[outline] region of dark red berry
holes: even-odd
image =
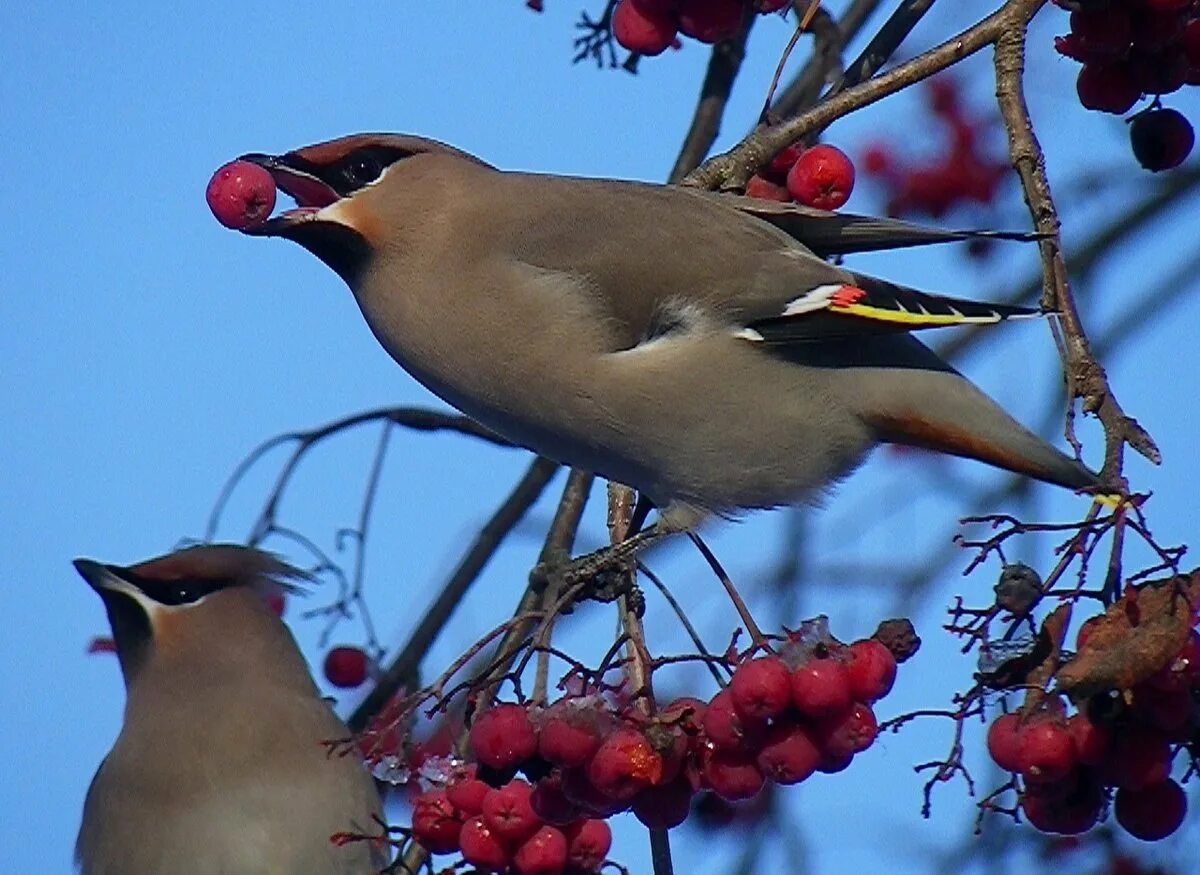
[[[866,639],[852,643],[849,648],[846,665],[851,696],[854,700],[872,703],[884,697],[893,687],[897,670],[896,660],[888,648],[875,639]]]
[[[564,831],[568,839],[568,865],[583,872],[598,872],[607,857],[612,845],[612,832],[608,824],[602,820],[588,819],[580,822],[575,826]]]
[[[505,770],[513,768],[537,752],[537,738],[535,729],[524,707],[514,703],[504,703],[495,706],[479,715],[475,720],[469,732],[469,744],[479,762],[492,769]]]
[[[501,871],[511,862],[507,846],[500,836],[485,822],[484,818],[477,816],[466,821],[462,826],[459,835],[459,842],[463,859],[467,862],[486,871]]]
[[[840,150],[825,143],[807,150],[796,162],[787,176],[787,189],[798,202],[819,209],[836,210],[846,203],[853,189],[855,178],[854,163]]]
[[[999,716],[989,727],[987,737],[988,751],[994,762],[1004,771],[1017,772],[1021,767],[1021,718],[1016,712]]]
[[[562,831],[552,826],[543,826],[530,838],[517,849],[512,858],[512,866],[517,875],[560,875],[566,865],[568,854],[568,842]]]
[[[740,664],[734,672],[728,688],[732,704],[739,717],[746,721],[763,722],[780,715],[792,704],[792,678],[788,666],[778,656],[768,656],[754,659]]]
[[[1146,111],[1135,116],[1130,125],[1131,144],[1135,157],[1145,169],[1157,172],[1176,167],[1186,159],[1194,144],[1194,132],[1188,120],[1176,110],[1164,108]]]
[[[1070,25],[1072,34],[1080,39],[1086,51],[1096,56],[1119,57],[1127,50],[1132,39],[1133,30],[1130,14],[1126,8],[1117,2],[1109,5],[1093,9],[1073,11],[1070,16]]]
[[[1128,65],[1121,63],[1086,63],[1080,70],[1077,80],[1077,94],[1082,105],[1087,109],[1121,115],[1130,110],[1141,96],[1141,91],[1135,82]]]
[[[432,854],[446,854],[459,850],[459,835],[462,824],[444,790],[436,789],[424,792],[414,800],[412,819],[413,838]]]
[[[530,797],[531,807],[543,821],[552,825],[563,826],[578,821],[585,813],[581,807],[569,799],[563,789],[563,782],[560,774],[555,773],[537,782]]]
[[[213,214],[221,224],[228,228],[240,230],[256,225],[269,217],[275,206],[276,196],[276,187],[270,172],[258,164],[240,160],[224,165],[215,172],[206,189],[206,200]]]
[[[1177,783],[1168,779],[1140,790],[1120,789],[1115,796],[1114,811],[1117,822],[1131,835],[1144,841],[1158,841],[1174,833],[1182,823],[1186,815],[1187,807],[1186,795]]]
[[[823,755],[806,726],[794,723],[781,722],[769,729],[765,742],[756,757],[756,763],[766,778],[782,785],[796,784],[803,781],[813,774],[823,759]]]
[[[811,659],[796,668],[791,675],[791,697],[793,705],[803,714],[816,719],[843,712],[852,702],[849,673],[845,664],[841,661],[832,657]]]
[[[704,785],[725,800],[732,802],[750,798],[754,796],[762,789],[765,779],[751,755],[733,751],[715,750],[703,760],[701,775]]]
[[[646,4],[622,0],[613,11],[611,22],[613,38],[623,47],[643,55],[655,56],[660,54],[670,46],[676,34],[676,22],[669,14],[656,13],[645,8]]]
[[[325,677],[333,685],[340,688],[351,688],[358,687],[366,681],[369,669],[369,659],[364,651],[357,647],[349,646],[339,646],[331,649],[326,655],[323,666]]]
[[[639,792],[632,802],[632,812],[642,824],[653,829],[671,829],[683,823],[689,814],[691,801],[694,794],[692,786],[685,776],[681,775],[670,782],[646,788]]]
[[[1106,784],[1122,789],[1137,790],[1165,781],[1170,775],[1171,754],[1170,743],[1160,730],[1138,725],[1124,725],[1116,735],[1111,746],[1109,755],[1099,768],[1100,773]]]
[[[712,44],[733,36],[740,25],[743,11],[741,0],[688,0],[679,10],[678,19],[680,32],[701,42]]]
[[[1102,787],[1094,780],[1082,774],[1076,774],[1074,784],[1064,790],[1053,785],[1034,785],[1025,789],[1020,800],[1021,808],[1032,826],[1043,832],[1065,835],[1078,835],[1085,832],[1097,823],[1102,813],[1105,797]]]

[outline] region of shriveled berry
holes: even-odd
[[[695,735],[702,731],[704,717],[707,709],[707,703],[695,697],[680,697],[673,700],[660,710],[659,716],[662,721],[673,723],[679,726],[689,735]]]
[[[613,11],[611,22],[613,38],[623,47],[643,55],[652,56],[659,55],[671,45],[676,33],[676,23],[669,13],[657,13],[645,8],[646,4],[622,0]]]
[[[802,204],[820,209],[836,210],[846,203],[853,189],[855,178],[854,165],[846,154],[832,145],[820,144],[803,153],[788,173],[787,188],[794,198]]]
[[[686,4],[682,4],[678,14],[679,31],[701,42],[712,44],[733,36],[741,23],[742,11],[741,0],[687,0]]]
[[[459,833],[459,842],[463,860],[486,871],[502,871],[510,862],[508,847],[498,834],[478,815],[464,822]]]
[[[782,785],[796,784],[803,781],[813,774],[822,761],[823,755],[806,726],[795,723],[781,722],[769,730],[765,741],[756,758],[756,764],[766,777]]]
[[[1073,769],[1077,762],[1074,745],[1065,723],[1053,718],[1039,719],[1035,718],[1025,723],[1020,730],[1019,771],[1026,780],[1045,783],[1063,780]]]
[[[444,790],[437,789],[424,792],[413,803],[412,824],[413,836],[425,849],[434,854],[447,854],[459,850],[459,834],[463,823],[458,817]]]
[[[765,656],[742,663],[735,669],[728,688],[732,704],[739,717],[752,722],[763,722],[778,716],[788,709],[792,702],[791,674],[787,665],[778,656]]]
[[[791,675],[791,699],[797,710],[808,717],[821,718],[842,712],[850,705],[852,699],[849,674],[844,663],[832,657],[811,659],[794,670]]]
[[[543,826],[530,838],[517,849],[512,858],[512,868],[519,875],[559,875],[566,866],[568,851],[567,839],[561,830],[551,826]]]
[[[701,775],[704,785],[725,800],[732,802],[750,798],[756,795],[762,788],[765,782],[764,776],[752,757],[747,754],[734,751],[716,750],[704,759],[701,770]]]
[[[531,836],[541,824],[541,820],[531,806],[530,798],[533,789],[526,781],[515,779],[501,788],[491,790],[483,800],[482,817],[489,828],[501,839],[513,845],[519,844]]]
[[[482,813],[484,800],[488,793],[493,792],[493,788],[481,780],[472,777],[458,780],[446,786],[447,797],[456,810],[466,816],[478,815]]]
[[[693,788],[685,776],[680,775],[670,782],[646,788],[639,792],[632,802],[632,812],[643,825],[653,829],[671,829],[683,823],[689,814]]]
[[[538,745],[536,731],[524,707],[514,703],[504,703],[495,706],[479,715],[471,726],[468,739],[470,747],[478,761],[491,769],[504,770],[513,768],[536,753]]]
[[[369,658],[361,648],[350,646],[339,646],[331,649],[326,655],[323,665],[324,675],[329,682],[338,688],[351,688],[358,687],[366,681],[369,670]]]
[[[814,728],[813,734],[824,756],[842,757],[860,752],[866,749],[872,744],[878,733],[878,725],[872,709],[864,703],[854,702],[845,711],[818,721]]]
[[[703,721],[704,735],[718,748],[728,750],[753,750],[760,744],[765,733],[765,723],[744,720],[734,708],[730,690],[726,688],[713,697],[705,712]]]
[[[224,226],[236,230],[241,230],[257,224],[269,217],[275,206],[276,198],[276,186],[271,174],[260,165],[239,160],[224,165],[215,172],[208,184],[206,191],[206,200],[215,218]]]
[[[848,649],[848,657],[846,663],[850,692],[853,700],[872,703],[884,697],[893,687],[897,670],[896,660],[888,648],[875,639],[866,639],[852,643]]]
[[[1077,80],[1077,94],[1082,105],[1087,109],[1121,115],[1130,110],[1141,96],[1141,91],[1135,82],[1128,65],[1121,63],[1086,63],[1081,67]]]
[[[1131,835],[1144,841],[1158,841],[1174,833],[1182,823],[1186,815],[1187,801],[1185,793],[1175,781],[1168,779],[1139,790],[1120,789],[1115,796],[1114,811],[1117,822]]]
[[[612,844],[612,832],[608,824],[602,820],[588,819],[580,822],[574,827],[563,831],[568,839],[568,865],[584,872],[597,872],[606,859]]]
[[[1174,109],[1163,108],[1143,112],[1134,117],[1130,125],[1130,134],[1133,153],[1140,164],[1148,170],[1158,172],[1176,167],[1186,159],[1194,144],[1194,132],[1192,126],[1184,116]]]
[[[611,733],[601,744],[587,768],[587,775],[592,784],[603,794],[615,801],[629,801],[643,788],[658,782],[662,775],[662,758],[653,748],[643,734],[632,728],[619,728]]]

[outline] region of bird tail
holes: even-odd
[[[896,369],[857,368],[850,378],[858,382],[855,394],[860,400],[860,415],[881,441],[925,448],[981,461],[1002,469],[1075,490],[1093,489],[1101,484],[1098,476],[1074,458],[1067,456],[1016,421],[985,394],[953,370]]]

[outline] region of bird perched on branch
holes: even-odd
[[[667,529],[688,529],[709,513],[730,514],[805,500],[852,471],[881,441],[908,444],[963,456],[1073,489],[1094,487],[1097,476],[1026,429],[911,335],[915,330],[948,325],[992,323],[1037,311],[926,294],[829,264],[823,256],[960,239],[971,233],[941,232],[889,220],[835,214],[673,186],[504,172],[449,146],[412,136],[368,134],[345,137],[278,155],[250,154],[239,159],[266,169],[277,186],[296,200],[298,208],[247,223],[244,233],[293,239],[345,279],[377,340],[400,365],[446,401],[500,434],[555,460],[634,486],[657,506]]]
[[[234,875],[285,872],[289,875],[371,875],[387,864],[385,854],[369,841],[335,847],[329,839],[336,831],[379,833],[380,799],[359,758],[331,753],[323,743],[347,738],[350,733],[322,699],[286,626],[264,603],[264,595],[306,575],[270,555],[237,545],[197,546],[126,568],[79,559],[74,566],[105,603],[128,693],[123,727],[89,787],[75,854],[83,875]]]

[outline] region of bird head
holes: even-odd
[[[351,285],[375,253],[385,246],[390,229],[404,222],[406,173],[418,176],[430,158],[452,158],[482,167],[489,166],[473,156],[437,141],[401,134],[356,134],[299,148],[280,155],[249,153],[238,159],[256,164],[269,171],[278,189],[293,198],[298,206],[241,230],[251,236],[273,236],[293,240],[312,252]]]
[[[193,546],[128,567],[104,564],[88,559],[75,559],[74,568],[104,601],[126,684],[130,685],[150,660],[201,658],[209,665],[220,663],[236,649],[250,656],[258,645],[269,647],[291,637],[283,624],[266,604],[265,596],[294,588],[311,576],[268,553],[253,548],[230,544]]]

